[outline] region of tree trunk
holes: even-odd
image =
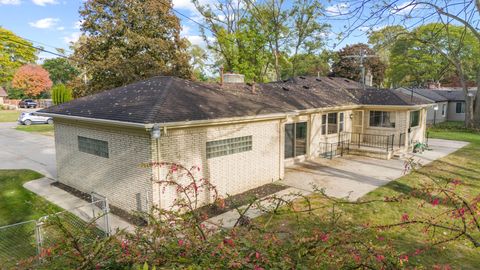
[[[477,90],[474,101],[474,105],[473,109],[474,117],[473,128],[478,129],[480,129],[480,65],[477,69],[476,76]]]

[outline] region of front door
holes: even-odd
[[[297,123],[285,124],[285,158],[290,158],[298,156],[305,155],[307,150],[307,122],[301,122]]]

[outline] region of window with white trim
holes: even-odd
[[[80,136],[78,136],[78,148],[80,152],[82,152],[102,157],[107,158],[109,158],[109,153],[108,142],[106,141],[89,138]]]
[[[442,117],[445,117],[446,113],[446,104],[442,104]]]
[[[343,132],[344,130],[344,113],[342,112],[340,113],[339,114],[339,132]]]
[[[456,105],[456,113],[465,113],[465,103],[463,102],[457,102]]]
[[[415,127],[419,126],[420,120],[420,111],[411,111],[410,114],[410,127]]]
[[[321,130],[321,134],[324,135],[326,134],[327,126],[327,114],[323,114],[322,117]]]
[[[395,113],[383,111],[370,111],[370,119],[369,123],[370,127],[380,127],[391,128],[395,128]]]
[[[206,142],[206,152],[207,158],[212,158],[243,152],[252,150],[252,135],[248,136],[245,136],[226,139],[213,141]]]
[[[328,113],[328,121],[327,125],[328,127],[328,131],[327,129],[328,134],[334,134],[338,132],[338,113]]]

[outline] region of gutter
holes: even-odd
[[[104,119],[92,118],[77,116],[66,115],[50,113],[40,112],[36,112],[38,115],[55,118],[73,120],[83,121],[86,122],[102,124],[108,124],[118,126],[130,127],[135,128],[149,129],[153,128],[154,124],[146,124],[140,123],[128,122],[113,120]]]
[[[149,130],[156,126],[166,129],[167,128],[187,128],[204,126],[208,126],[228,124],[236,124],[255,121],[263,121],[283,119],[294,116],[297,116],[303,114],[309,114],[327,111],[347,110],[373,108],[406,109],[418,109],[430,106],[423,103],[423,105],[354,105],[319,108],[300,110],[295,110],[290,112],[261,115],[212,119],[200,120],[184,121],[144,124],[146,123],[123,122],[125,121],[112,120],[66,115],[52,113],[38,112],[36,113],[43,116],[55,118],[81,121],[100,124],[105,124]]]

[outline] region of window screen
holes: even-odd
[[[80,152],[83,152],[91,154],[102,157],[107,158],[109,157],[108,143],[109,142],[100,140],[88,138],[86,137],[78,136],[78,148]]]
[[[242,136],[244,137],[239,137],[221,140],[207,142],[206,146],[207,158],[211,158],[228,155],[243,152],[252,150],[252,136]]]

